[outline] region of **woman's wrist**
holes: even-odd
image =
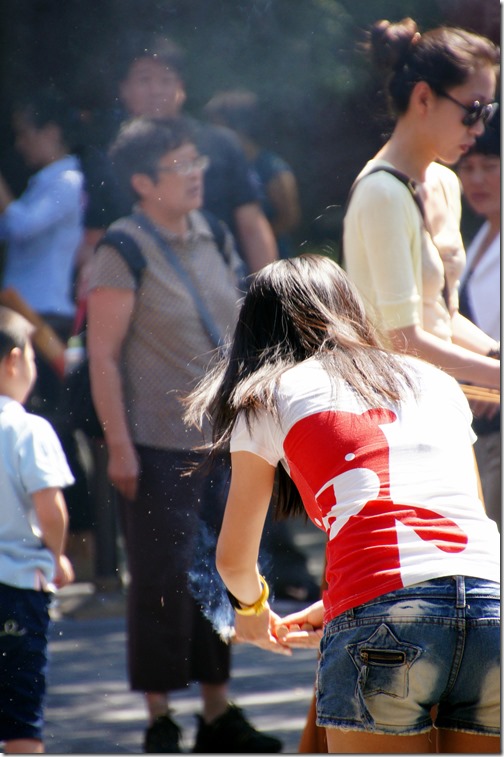
[[[260,596],[253,604],[249,605],[243,603],[228,590],[226,589],[228,598],[235,612],[241,615],[248,616],[257,616],[263,613],[268,608],[269,587],[264,577],[260,576],[259,578],[262,588]]]

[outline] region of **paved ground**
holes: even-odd
[[[129,691],[126,677],[125,650],[124,594],[120,591],[96,592],[93,585],[80,583],[64,590],[55,609],[50,649],[50,668],[46,715],[46,751],[50,754],[100,754],[141,753],[145,716],[142,696]],[[275,655],[247,645],[235,645],[233,655],[232,698],[246,713],[255,726],[282,739],[285,753],[296,753],[313,689],[317,653],[310,650],[296,650],[291,658]],[[176,718],[184,730],[184,750],[191,751],[194,739],[195,725],[194,713],[199,709],[198,690],[196,686],[174,696]],[[307,550],[313,575],[318,578],[320,574],[322,554],[321,539],[310,530],[299,529],[296,538],[297,543]],[[277,602],[275,608],[281,615],[303,606],[292,601]]]

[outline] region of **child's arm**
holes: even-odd
[[[56,566],[56,571],[54,583],[56,587],[60,588],[74,580],[74,574],[72,566],[68,559],[64,554],[68,525],[68,514],[62,490],[56,487],[52,487],[33,492],[32,497],[38,521],[42,534],[42,539],[45,545],[54,555]]]

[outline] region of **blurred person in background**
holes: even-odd
[[[128,669],[131,688],[144,694],[149,718],[143,745],[147,753],[181,752],[180,728],[172,716],[172,692],[199,681],[202,705],[194,751],[206,753],[279,752],[282,742],[254,729],[237,707],[228,701],[231,649],[215,632],[189,590],[188,574],[192,567],[202,520],[209,530],[222,519],[228,468],[202,472],[190,478],[181,473],[201,456],[190,451],[204,441],[199,433],[184,428],[180,398],[204,375],[216,352],[216,342],[234,325],[237,313],[239,260],[230,232],[223,228],[224,245],[221,251],[207,216],[200,212],[207,158],[198,151],[189,122],[178,118],[167,120],[136,118],[122,127],[110,154],[123,184],[129,183],[137,198],[133,213],[113,223],[97,247],[90,278],[88,337],[92,391],[97,413],[103,426],[108,455],[108,477],[118,492],[130,581],[128,585]],[[136,243],[136,257],[141,256],[141,276],[135,277],[111,240],[120,233],[122,245]]]
[[[72,288],[72,279],[77,251],[83,235],[82,221],[84,208],[83,177],[77,157],[71,154],[78,120],[72,108],[53,89],[30,94],[13,107],[13,125],[17,149],[27,164],[34,172],[25,190],[19,198],[15,197],[6,183],[0,175],[0,236],[7,244],[3,286],[14,288],[32,309],[44,318],[64,340],[71,330],[75,309]]]
[[[33,174],[21,195],[17,199],[0,174],[0,238],[6,242],[6,258],[2,284],[6,288],[13,288],[30,308],[48,324],[65,344],[71,333],[76,311],[73,286],[78,252],[83,236],[83,217],[85,206],[82,169],[73,149],[80,137],[79,113],[53,88],[45,88],[26,95],[13,105],[12,120],[16,148]],[[81,458],[78,442],[67,425],[64,409],[62,377],[51,363],[37,353],[37,380],[27,406],[32,411],[45,417],[54,427],[61,442],[76,481],[68,490],[66,495],[70,516],[69,552],[72,552],[74,534],[81,534],[75,540],[79,547],[84,537],[84,551],[92,550],[92,505],[90,500],[87,474]]]
[[[276,152],[263,146],[263,132],[262,115],[257,95],[249,90],[236,89],[216,93],[205,106],[204,113],[211,123],[229,128],[237,134],[249,164],[253,179],[257,186],[263,210],[270,223],[276,238],[280,258],[291,257],[295,251],[291,235],[299,225],[301,214],[297,181],[291,166]]]
[[[470,150],[462,157],[457,166],[457,172],[462,184],[464,199],[471,210],[485,221],[468,247],[466,265],[461,277],[460,294],[460,312],[474,323],[500,345],[500,286],[501,163],[500,110],[487,127],[484,134],[477,138]],[[478,437],[475,448],[487,512],[501,528],[501,450],[500,409],[478,415],[477,408],[473,408],[476,416],[473,425]]]
[[[200,153],[209,157],[210,164],[204,174],[204,207],[225,223],[232,232],[239,252],[248,271],[253,272],[277,257],[277,248],[272,230],[260,207],[258,195],[249,175],[246,160],[237,138],[230,131],[215,127],[185,116],[183,111],[186,95],[184,80],[185,56],[180,47],[170,40],[158,35],[132,30],[118,41],[114,69],[117,82],[117,108],[116,121],[121,123],[133,118],[144,117],[159,119],[182,117],[190,123]],[[80,272],[77,287],[81,313],[85,311],[89,277],[94,250],[108,225],[131,212],[134,199],[128,184],[124,185],[117,176],[106,151],[91,151],[83,146],[86,191],[88,199],[85,216],[85,238],[79,252]],[[100,512],[108,511],[115,498],[99,472],[99,499],[103,498],[102,492],[106,492],[106,501],[100,502]],[[106,465],[103,445],[99,442],[92,446],[96,470],[102,471]],[[98,542],[108,543],[110,552],[116,550],[108,519],[103,528],[103,539],[98,536]]]
[[[258,193],[250,178],[246,159],[237,138],[231,132],[185,116],[183,107],[187,97],[184,80],[185,56],[181,48],[170,39],[147,33],[130,32],[118,45],[117,66],[119,116],[122,121],[135,117],[146,117],[160,119],[179,117],[188,118],[194,131],[199,151],[209,157],[210,163],[204,178],[204,207],[227,224],[234,236],[239,250],[249,272],[255,272],[278,256],[277,246],[271,227],[261,209]],[[119,186],[107,166],[102,166],[102,180],[94,169],[88,189],[90,198],[86,216],[86,234],[88,245],[83,255],[88,259],[104,229],[95,225],[103,217],[100,210],[101,186],[105,180],[115,198],[110,204],[112,210],[116,208],[117,218],[131,210],[132,198],[128,187]],[[115,220],[108,213],[108,222]]]
[[[287,162],[277,153],[262,145],[263,119],[257,95],[250,90],[238,89],[222,91],[215,94],[205,106],[204,114],[212,124],[234,130],[247,158],[252,178],[257,188],[264,214],[270,223],[277,241],[279,256],[284,259],[296,253],[291,235],[299,223],[301,215],[296,177]],[[270,510],[263,536],[262,546],[263,558],[271,562],[270,580],[276,598],[313,599],[318,595],[318,586],[308,571],[306,555],[296,546],[288,523],[273,520]]]

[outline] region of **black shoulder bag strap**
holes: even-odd
[[[214,238],[215,243],[227,266],[231,266],[232,262],[231,257],[226,249],[225,242],[226,240],[225,225],[216,215],[204,208],[200,208],[199,213],[204,217],[210,228]],[[238,280],[240,288],[247,290],[248,286],[246,281],[248,273],[247,265],[240,254],[238,252],[238,262],[235,267],[235,274]]]
[[[140,283],[143,272],[146,267],[146,261],[137,243],[130,234],[117,230],[107,230],[99,241],[99,245],[109,245],[115,248],[126,263],[138,286]]]
[[[209,312],[200,294],[188,273],[182,265],[179,259],[167,241],[159,232],[155,225],[144,214],[136,213],[132,216],[139,228],[153,237],[161,250],[166,259],[173,267],[182,282],[191,295],[197,308],[200,319],[211,341],[215,347],[219,346],[222,340],[222,336],[213,318]]]
[[[424,225],[426,220],[424,203],[417,191],[416,182],[405,174],[393,168],[390,168],[386,166],[379,166],[374,168],[354,182],[349,192],[346,203],[346,209],[348,209],[349,202],[356,187],[359,182],[366,177],[378,172],[385,172],[391,174],[407,187],[411,194],[414,201],[419,209]]]
[[[413,199],[419,210],[424,227],[432,240],[432,236],[427,225],[426,219],[425,208],[423,201],[417,190],[417,183],[405,174],[395,169],[384,166],[377,166],[363,176],[357,179],[353,184],[348,194],[345,211],[345,215],[351,198],[357,184],[363,179],[372,174],[382,171],[392,175],[407,187]],[[445,278],[445,282],[442,294],[447,307],[449,295],[448,288]]]

